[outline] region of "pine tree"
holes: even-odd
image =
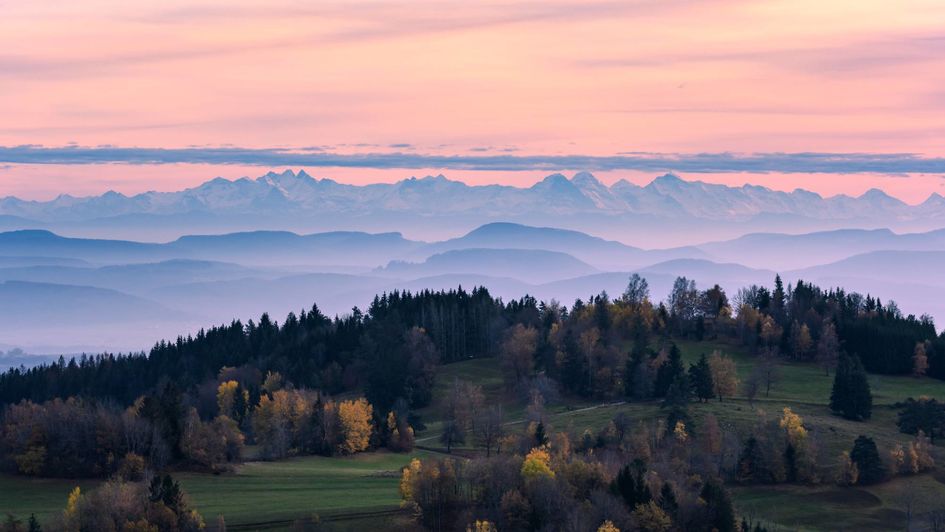
[[[166,506],[176,513],[179,513],[183,503],[183,493],[178,482],[173,480],[170,475],[164,475],[162,482],[162,501]]]
[[[754,436],[750,436],[746,441],[742,451],[738,459],[736,471],[736,478],[739,482],[746,483],[761,482],[767,480],[767,473],[764,463],[763,454],[758,441]]]
[[[867,375],[858,357],[841,354],[835,375],[830,401],[831,410],[841,415],[845,418],[858,421],[867,419],[871,417],[872,397]]]
[[[780,275],[776,275],[775,282],[775,288],[772,294],[770,305],[771,309],[771,313],[775,319],[779,321],[783,316],[785,301],[785,293],[783,283]]]
[[[715,389],[712,376],[711,368],[708,363],[706,356],[703,353],[699,361],[696,365],[691,365],[689,371],[689,378],[690,384],[695,395],[701,402],[706,402],[714,396]]]
[[[42,528],[34,514],[31,514],[28,521],[28,532],[42,532]]]
[[[705,483],[699,497],[706,503],[707,520],[708,528],[716,530],[719,532],[735,532],[737,525],[735,513],[731,498],[723,485],[715,479],[711,479]]]
[[[791,483],[796,482],[798,477],[797,456],[797,451],[793,444],[789,442],[786,446],[784,453],[784,457],[786,477],[786,481]]]
[[[234,421],[238,424],[242,424],[248,411],[248,392],[239,384],[234,395],[233,408]]]
[[[850,458],[856,465],[859,472],[858,484],[874,484],[885,479],[887,473],[886,468],[880,457],[875,443],[873,439],[861,435],[855,440],[853,448],[850,454]]]
[[[677,346],[673,344],[670,350],[668,359],[658,368],[654,385],[654,395],[657,397],[664,397],[673,383],[681,377],[685,377],[685,369],[682,361],[681,354]]]
[[[898,405],[903,408],[898,415],[897,424],[901,432],[911,434],[916,434],[921,431],[928,435],[933,444],[935,437],[945,432],[945,403],[941,403],[933,398],[921,397],[917,400],[910,397],[905,402]]]
[[[548,443],[548,439],[546,434],[544,425],[542,421],[539,421],[536,426],[534,435],[536,443],[536,446],[540,447]]]
[[[645,395],[646,390],[639,388],[645,388],[645,386],[640,386],[637,380],[639,372],[643,367],[644,357],[646,356],[645,347],[634,347],[626,361],[624,372],[624,388],[625,396],[630,399]]]
[[[675,518],[677,512],[679,507],[678,501],[674,490],[671,484],[665,481],[660,491],[659,505],[666,513],[668,515]]]
[[[676,378],[669,387],[665,394],[661,407],[666,408],[670,408],[674,410],[679,409],[685,409],[689,403],[691,386],[689,382],[689,378],[683,373]]]
[[[626,465],[621,469],[611,485],[611,491],[623,499],[628,508],[632,509],[641,504],[646,504],[652,500],[652,495],[644,477],[646,466],[641,460],[637,459],[632,464]]]

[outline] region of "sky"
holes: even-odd
[[[875,187],[914,204],[945,187],[945,3],[940,0],[870,1],[747,0],[689,1],[669,0],[488,2],[441,0],[417,2],[246,0],[208,1],[0,0],[0,194],[45,200],[57,195],[180,189],[219,176],[237,178],[290,167],[349,183],[389,182],[415,175],[441,174],[471,183],[500,183],[527,186],[553,171],[593,170],[606,184],[624,178],[641,184],[668,170],[690,179],[735,185],[755,183],[783,190],[804,188],[824,194],[858,194]]]

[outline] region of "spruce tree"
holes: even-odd
[[[858,357],[841,354],[835,375],[830,401],[831,410],[845,418],[858,421],[867,419],[871,417],[872,397],[866,372]]]
[[[738,526],[732,501],[730,496],[722,483],[714,479],[710,479],[705,483],[699,496],[706,502],[707,524],[709,529],[713,529],[719,532],[735,532]]]
[[[679,409],[685,409],[689,403],[691,386],[688,377],[683,373],[676,378],[669,387],[661,404],[662,408],[670,408],[674,410]]]
[[[685,369],[682,361],[681,354],[677,346],[674,343],[671,347],[668,359],[658,368],[654,385],[654,395],[657,397],[664,397],[667,393],[671,385],[680,377],[685,377]]]
[[[643,366],[645,354],[645,348],[641,347],[634,347],[630,354],[625,365],[624,374],[624,394],[629,399],[645,396],[646,390],[639,388],[646,388],[643,386],[638,386],[637,380],[638,372]]]
[[[783,455],[786,475],[786,481],[791,483],[796,482],[798,477],[797,456],[796,448],[789,442],[786,447]]]
[[[738,482],[745,483],[763,482],[768,480],[767,469],[764,464],[764,458],[762,450],[758,441],[753,435],[747,439],[738,459],[736,470],[736,478]]]
[[[702,354],[699,361],[696,365],[691,365],[689,371],[689,379],[694,395],[702,402],[706,402],[714,396],[714,385],[711,370],[705,354]]]
[[[670,517],[675,518],[679,507],[678,501],[674,490],[671,484],[664,482],[661,488],[659,498],[659,505]]]
[[[28,532],[42,532],[42,528],[34,514],[31,514],[28,521]]]
[[[933,398],[921,397],[917,400],[911,397],[903,403],[896,405],[903,408],[898,415],[897,424],[901,432],[911,434],[916,434],[920,431],[924,432],[934,445],[935,437],[945,432],[945,403],[941,403]]]
[[[859,472],[858,484],[874,484],[883,481],[886,477],[886,468],[880,456],[875,443],[873,439],[861,435],[856,439],[852,450],[850,456],[851,461],[855,463]]]
[[[536,427],[534,436],[536,442],[536,446],[540,447],[548,443],[548,439],[545,432],[545,428],[542,421],[539,421]]]
[[[632,464],[625,465],[618,473],[611,485],[611,491],[622,498],[629,509],[633,509],[640,504],[646,504],[652,500],[652,495],[644,477],[646,470],[645,462],[637,458]]]

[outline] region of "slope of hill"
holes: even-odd
[[[75,259],[98,263],[124,263],[154,261],[171,258],[161,245],[120,240],[67,238],[44,230],[18,230],[0,234],[0,256],[36,256]]]
[[[473,248],[449,251],[431,256],[421,263],[394,261],[376,272],[382,274],[408,278],[427,277],[448,274],[471,273],[496,277],[507,277],[535,283],[580,276],[596,272],[595,268],[567,254],[552,251],[529,249],[488,249]]]
[[[534,227],[520,224],[504,222],[494,222],[479,227],[461,237],[434,243],[417,248],[410,256],[422,258],[447,251],[467,249],[524,249],[554,251],[569,254],[600,269],[626,269],[673,258],[690,257],[694,258],[705,256],[704,252],[694,247],[659,250],[646,250],[626,245],[616,241],[602,239],[577,231],[545,227]]]
[[[99,264],[125,264],[167,261],[173,259],[186,259],[239,262],[250,265],[293,265],[300,264],[317,265],[350,264],[374,267],[423,244],[407,240],[398,233],[371,234],[358,232],[334,232],[303,235],[281,231],[260,231],[214,235],[197,235],[185,236],[168,243],[150,243],[114,240],[75,238],[64,237],[45,230],[24,230],[0,233],[0,257],[47,257],[59,260],[78,260]]]
[[[261,277],[271,277],[277,274],[247,268],[234,264],[218,262],[175,259],[157,263],[141,263],[105,266],[96,268],[50,265],[34,265],[6,268],[0,268],[0,281],[19,281],[54,284],[77,285],[117,290],[139,295],[144,295],[147,291],[167,286],[193,282],[243,278],[252,276]]]
[[[922,283],[945,286],[945,278],[941,277],[945,269],[945,251],[884,250],[855,255],[835,262],[794,271],[787,273],[793,276],[811,278],[862,278],[901,283],[907,282]]]
[[[937,230],[924,233],[897,234],[887,229],[866,230],[858,229],[845,229],[802,234],[752,233],[733,240],[703,244],[696,246],[710,256],[725,261],[736,262],[754,267],[781,269],[798,269],[833,262],[853,255],[880,250],[899,250],[928,251],[945,250],[945,230]]]

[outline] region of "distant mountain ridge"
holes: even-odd
[[[0,257],[53,257],[103,264],[160,262],[175,259],[186,259],[239,262],[247,264],[314,265],[352,264],[373,267],[418,247],[424,243],[404,239],[400,233],[329,232],[304,235],[283,231],[260,231],[233,233],[218,235],[188,235],[166,243],[151,243],[130,241],[65,237],[46,230],[20,230],[0,233]]]
[[[375,272],[393,276],[412,278],[458,274],[477,274],[495,277],[516,278],[527,278],[533,282],[544,282],[582,276],[598,272],[597,269],[569,254],[539,249],[518,249],[469,248],[451,250],[432,255],[420,263],[393,261],[385,267],[377,269]]]
[[[647,277],[655,301],[665,299],[677,275],[696,280],[701,290],[718,282],[733,298],[738,288],[753,284],[770,285],[778,271],[787,286],[801,279],[827,287],[839,286],[895,301],[908,313],[928,313],[945,323],[945,229],[913,234],[885,230],[848,229],[801,234],[751,233],[735,239],[676,248],[643,249],[573,230],[505,222],[486,223],[458,237],[432,242],[410,240],[386,227],[383,232],[336,231],[308,234],[268,230],[212,235],[188,235],[160,243],[66,237],[46,230],[0,231],[0,335],[6,348],[20,346],[32,352],[74,352],[78,350],[143,349],[157,339],[193,333],[209,324],[257,318],[265,310],[277,319],[315,303],[328,314],[349,312],[354,305],[364,308],[377,293],[394,290],[442,289],[485,285],[492,293],[507,299],[529,294],[543,300],[554,298],[567,303],[605,290],[615,298],[621,294],[632,271]],[[572,180],[555,180],[553,186],[574,187]]]
[[[896,233],[887,229],[844,229],[801,234],[751,233],[731,240],[701,244],[697,247],[711,257],[718,260],[743,264],[747,266],[773,269],[788,270],[830,263],[859,254],[881,251],[945,251],[945,229],[941,229],[919,233]]]
[[[371,216],[381,213],[407,213],[426,216],[467,214],[495,218],[531,213],[678,216],[709,220],[745,221],[761,215],[788,215],[821,220],[845,220],[869,218],[900,220],[932,219],[945,220],[945,198],[935,193],[920,205],[909,205],[875,188],[857,197],[842,195],[825,198],[815,193],[799,189],[792,192],[783,192],[756,185],[737,187],[684,180],[673,174],[666,174],[641,187],[622,180],[608,187],[588,172],[580,172],[569,179],[561,174],[553,174],[532,186],[524,188],[502,185],[469,185],[440,175],[407,179],[391,184],[348,185],[329,179],[316,179],[304,171],[280,173],[270,172],[256,179],[243,178],[231,180],[218,177],[195,187],[175,192],[149,192],[128,196],[112,191],[94,197],[76,197],[64,194],[50,201],[28,201],[10,197],[0,198],[0,215],[21,225],[26,220],[49,222],[101,219],[131,215],[167,215],[199,212],[218,215],[315,216],[338,214]]]
[[[506,222],[493,222],[481,226],[462,236],[422,246],[413,251],[412,255],[422,257],[445,251],[476,248],[499,249],[544,250],[570,254],[600,269],[622,269],[650,264],[676,258],[690,258],[706,256],[704,252],[694,247],[684,247],[661,250],[647,250],[589,235],[579,231],[546,227],[538,227]]]

